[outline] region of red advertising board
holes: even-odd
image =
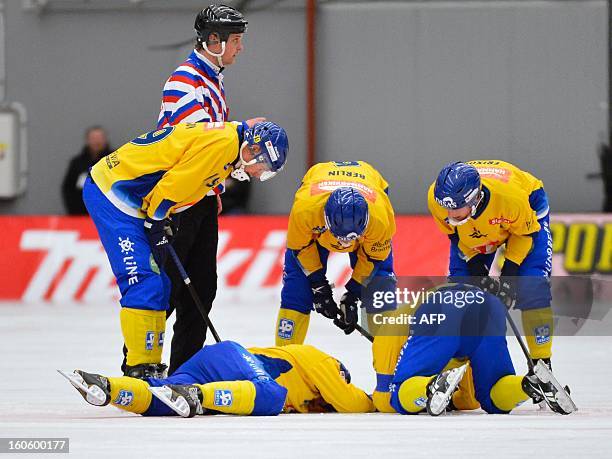
[[[27,216],[0,216],[3,238],[0,245],[0,301],[49,302],[99,302],[117,299],[117,291],[109,265],[92,223],[87,217]],[[276,291],[280,288],[287,221],[285,216],[242,216],[221,218],[218,257],[219,290],[226,292],[256,292],[260,290]],[[603,215],[556,215],[551,225],[554,242],[554,275],[596,273],[608,276],[612,270],[612,217]],[[398,276],[417,275],[445,275],[448,261],[448,239],[438,231],[430,216],[397,216],[397,232],[393,242],[395,268]],[[330,281],[342,286],[350,274],[347,255],[331,254],[327,272]]]

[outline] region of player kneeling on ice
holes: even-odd
[[[230,175],[240,180],[256,177],[263,181],[272,177],[284,167],[288,151],[288,140],[284,129],[271,122],[261,122],[250,128],[244,123],[188,123],[153,131],[138,137],[99,161],[91,170],[83,190],[84,201],[94,222],[116,278],[121,294],[121,327],[127,352],[126,362],[122,368],[125,375],[137,377],[160,376],[164,371],[161,361],[166,315],[169,304],[170,282],[163,270],[171,235],[167,232],[168,218],[198,202],[214,187]]]
[[[535,371],[523,376],[516,375],[508,350],[505,334],[506,330],[506,307],[497,297],[475,287],[463,284],[448,284],[431,291],[415,313],[415,319],[410,336],[400,354],[391,385],[391,404],[397,412],[404,414],[415,414],[425,410],[434,417],[445,411],[467,368],[471,366],[476,399],[487,413],[508,413],[525,401],[531,399],[538,404],[544,400],[553,411],[567,415],[576,409],[568,394],[558,383],[544,362],[537,362]],[[459,368],[446,369],[451,359],[470,360]],[[429,320],[420,320],[424,316],[438,317],[442,313],[446,319],[440,325]]]
[[[233,341],[223,341],[216,344],[205,346],[166,379],[153,378],[108,377],[77,370],[71,373],[61,372],[90,404],[100,406],[111,404],[121,409],[146,416],[162,416],[176,413],[184,417],[191,417],[197,414],[275,415],[283,412],[330,412],[357,413],[374,411],[374,406],[366,393],[350,383],[350,373],[337,359],[309,345],[293,345],[282,347],[252,348],[246,349]]]

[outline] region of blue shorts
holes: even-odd
[[[170,376],[164,379],[149,378],[147,381],[153,388],[169,384],[187,385],[192,384],[202,384],[219,381],[250,381],[255,385],[256,391],[255,403],[251,415],[262,416],[278,415],[282,410],[287,396],[287,389],[277,383],[265,369],[261,361],[238,343],[230,341],[222,342],[205,346],[182,365]],[[159,400],[153,396],[151,404],[143,416],[155,416],[174,415],[173,411]]]
[[[486,293],[486,301],[480,305],[476,304],[459,308],[451,304],[433,304],[425,303],[420,306],[416,315],[417,324],[423,315],[445,313],[447,319],[438,327],[424,326],[413,326],[414,335],[410,336],[403,348],[392,379],[391,390],[391,404],[398,413],[407,414],[399,402],[398,391],[403,382],[415,376],[432,376],[440,373],[452,358],[468,358],[472,367],[476,398],[487,413],[505,413],[493,405],[490,395],[491,388],[498,380],[507,375],[514,375],[515,371],[507,347],[505,332],[505,307],[498,299]]]
[[[107,255],[121,293],[121,306],[129,308],[160,311],[168,309],[171,284],[166,274],[154,263],[148,240],[144,230],[144,220],[125,214],[114,206],[104,195],[89,176],[85,182],[83,190],[83,199],[90,215],[96,227],[101,241]]]
[[[538,232],[531,235],[533,239],[532,249],[518,268],[517,303],[516,308],[522,310],[537,309],[551,306],[552,298],[549,279],[552,271],[552,234],[550,228],[549,216],[548,214],[538,219],[541,228]],[[449,277],[466,277],[470,275],[467,264],[458,246],[458,241],[454,237],[451,241],[449,267]],[[545,205],[547,210],[547,201],[544,190],[540,189],[533,192],[530,201],[536,212]],[[490,267],[494,261],[495,253],[484,255],[486,265]],[[535,201],[534,196],[540,198]]]
[[[285,255],[283,277],[283,285],[281,293],[281,309],[291,309],[308,315],[313,309],[313,297],[309,281],[293,252],[287,249]],[[396,286],[396,279],[393,267],[393,254],[392,250],[388,257],[380,263],[377,270],[362,294],[362,302],[367,312],[379,312],[394,308],[394,304],[388,304],[383,308],[373,309],[372,301],[367,292],[377,290],[389,290],[394,291]],[[325,272],[330,251],[317,244],[319,255]],[[354,268],[357,261],[357,255],[354,251],[349,254],[351,268]]]

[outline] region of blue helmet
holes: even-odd
[[[278,172],[282,170],[286,162],[289,148],[288,139],[286,132],[283,128],[272,122],[261,122],[256,124],[251,128],[245,130],[244,135],[244,140],[251,146],[257,144],[260,148],[260,153],[252,160],[247,163],[243,161],[243,165],[250,165],[260,163],[266,165],[266,170],[260,177],[260,181],[265,181],[275,176]]]
[[[330,195],[324,207],[324,214],[326,225],[334,236],[339,240],[343,242],[349,242],[355,240],[363,234],[367,226],[369,218],[368,205],[363,195],[353,188],[347,187],[340,187],[333,191]]]
[[[439,174],[435,183],[434,192],[434,196],[437,203],[441,206],[447,209],[459,209],[465,207],[471,207],[471,215],[473,216],[480,201],[482,196],[481,191],[481,179],[478,171],[474,166],[461,162],[454,162],[444,167]]]

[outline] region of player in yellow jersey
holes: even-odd
[[[84,202],[95,224],[121,292],[121,326],[127,353],[124,373],[131,376],[142,377],[161,374],[164,369],[161,360],[166,318],[165,312],[169,304],[170,281],[162,269],[170,239],[166,228],[169,218],[202,199],[206,193],[229,175],[241,180],[251,177],[268,180],[284,167],[288,150],[288,141],[285,131],[273,122],[256,123],[251,129],[245,123],[188,123],[153,131],[136,138],[101,160],[93,166],[83,188]]]
[[[186,417],[202,414],[220,413],[242,415],[276,415],[282,412],[328,412],[357,413],[374,411],[374,406],[366,393],[350,383],[350,373],[337,359],[309,345],[293,345],[282,347],[252,348],[246,349],[233,341],[224,341],[216,344],[205,346],[166,379],[148,378],[144,380],[128,377],[106,377],[77,370],[71,373],[62,373],[90,404],[100,406],[111,404],[121,409],[146,416],[162,416],[176,413]]]
[[[481,286],[498,295],[508,308],[515,306],[522,311],[522,320],[531,356],[536,361],[541,359],[550,366],[553,325],[549,279],[552,267],[552,237],[549,224],[549,211],[548,200],[541,180],[509,163],[497,160],[478,160],[465,163],[457,162],[445,166],[429,189],[428,206],[438,226],[451,240],[449,271],[450,279],[471,276],[482,278]],[[504,260],[500,281],[491,283],[487,277],[497,249],[505,244]]]
[[[388,184],[381,174],[368,163],[360,161],[316,163],[306,174],[296,194],[289,219],[280,308],[277,323],[276,342],[277,346],[304,342],[309,323],[310,313],[313,309],[330,319],[347,334],[353,331],[358,320],[358,308],[360,301],[368,312],[372,312],[371,292],[381,290],[395,290],[396,281],[393,266],[391,240],[395,232],[394,212],[388,196]],[[338,306],[332,295],[332,289],[326,277],[326,264],[330,252],[348,253],[353,272]],[[387,393],[394,362],[385,374],[378,373],[378,386]],[[394,308],[395,304],[387,304],[388,309]]]

